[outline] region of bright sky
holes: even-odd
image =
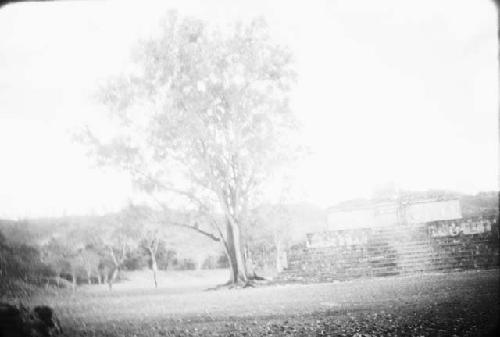
[[[299,82],[292,96],[294,109],[304,124],[303,139],[313,153],[294,170],[295,198],[325,206],[350,198],[368,196],[375,186],[391,181],[406,189],[443,188],[472,193],[482,190],[498,189],[498,51],[496,13],[492,1],[462,0],[434,1],[371,0],[247,1],[240,0],[204,1],[83,1],[24,3],[0,8],[0,217],[16,217],[107,212],[120,207],[134,194],[124,175],[94,168],[81,147],[71,141],[72,129],[86,121],[103,114],[102,108],[93,101],[92,96],[98,84],[111,74],[126,69],[131,47],[138,38],[154,33],[160,18],[168,9],[177,9],[181,15],[193,15],[221,25],[239,19],[246,19],[260,15],[266,17],[277,40],[289,44],[296,56]]]

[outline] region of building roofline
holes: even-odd
[[[379,206],[403,203],[404,205],[421,204],[435,202],[458,201],[460,198],[452,197],[450,198],[429,198],[415,199],[413,200],[409,199],[405,200],[405,198],[400,199],[384,200],[351,200],[339,203],[331,206],[326,209],[327,212],[336,211],[352,211],[357,210],[370,209]]]

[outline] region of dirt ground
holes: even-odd
[[[435,274],[400,277],[392,277],[324,284],[266,286],[255,288],[204,291],[198,288],[137,289],[120,289],[109,291],[82,291],[72,295],[37,298],[32,301],[47,303],[53,306],[59,314],[66,336],[359,336],[482,336],[493,335],[498,326],[499,308],[499,270]]]

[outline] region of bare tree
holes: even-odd
[[[104,231],[102,237],[103,246],[112,264],[112,268],[110,271],[110,275],[106,275],[108,285],[110,290],[111,290],[120,273],[128,254],[138,243],[136,233],[135,223],[129,219],[126,214],[121,214],[111,218],[102,226]]]
[[[160,224],[151,217],[144,216],[141,222],[140,231],[141,242],[141,246],[147,251],[150,257],[151,263],[151,268],[153,275],[154,284],[156,289],[158,287],[158,283],[157,276],[158,271],[157,256],[158,250],[161,244],[164,243],[164,228],[162,228]]]
[[[152,230],[147,233],[144,239],[144,246],[148,251],[150,255],[151,263],[151,268],[153,273],[153,277],[155,288],[159,287],[158,286],[157,276],[158,268],[156,257],[161,241],[160,237],[157,230]]]
[[[97,278],[98,272],[98,268],[100,260],[100,258],[97,252],[93,250],[88,247],[85,247],[80,253],[85,271],[87,276],[87,281],[90,286],[91,282],[93,273]]]

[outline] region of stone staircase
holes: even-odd
[[[304,242],[291,248],[288,259],[288,268],[277,277],[276,282],[329,282],[337,280],[344,280],[362,277],[370,277],[413,274],[426,272],[494,268],[499,266],[499,253],[498,222],[495,218],[490,232],[479,234],[437,237],[430,234],[429,224],[409,225],[371,229],[363,242],[352,240],[339,242],[355,242],[355,244],[336,244],[320,246],[308,245]],[[339,230],[337,234],[328,233],[329,238],[336,235],[341,236],[356,235],[353,231],[348,234]]]

